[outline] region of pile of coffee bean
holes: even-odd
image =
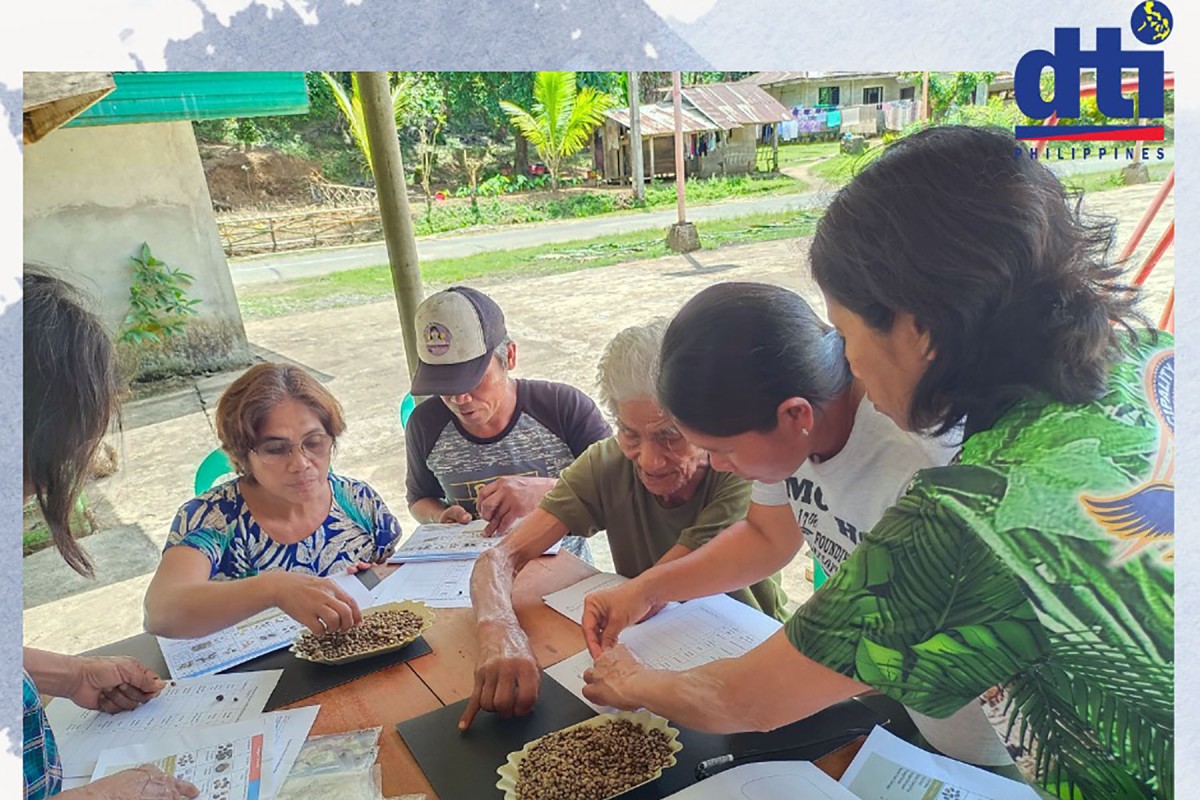
[[[295,645],[296,652],[303,657],[320,660],[334,660],[377,650],[404,641],[412,640],[420,633],[423,623],[421,617],[411,611],[393,609],[364,614],[362,623],[345,631],[330,632],[318,637],[306,630]]]
[[[617,719],[602,725],[579,727],[548,734],[531,747],[519,765],[516,792],[519,800],[606,800],[646,781],[669,764],[672,754],[669,737],[661,730],[644,728],[627,720]]]

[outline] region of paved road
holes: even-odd
[[[623,214],[613,216],[548,222],[506,227],[486,232],[451,233],[417,238],[418,254],[421,260],[461,257],[486,252],[508,250],[601,237],[605,235],[657,229],[664,231],[677,220],[676,210],[672,207],[664,210]],[[386,247],[380,243],[286,253],[231,260],[229,264],[234,284],[239,286],[318,276],[340,271],[388,263]],[[832,196],[834,187],[801,194],[774,196],[688,207],[687,218],[694,222],[808,208],[822,209]],[[1071,161],[1049,161],[1051,168],[1059,175],[1117,169],[1126,162],[1090,159]],[[1174,163],[1172,148],[1167,151],[1166,163]]]
[[[517,249],[551,243],[559,243],[643,230],[660,229],[664,232],[677,218],[677,211],[672,207],[665,210],[513,226],[494,231],[418,237],[418,257],[423,260],[460,257],[485,252]],[[380,242],[376,244],[288,253],[234,260],[229,262],[234,284],[240,286],[280,280],[317,276],[339,271],[388,263],[386,249]],[[832,192],[811,192],[802,194],[775,196],[689,207],[686,217],[693,222],[824,206]]]

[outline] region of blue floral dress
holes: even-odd
[[[262,530],[250,511],[240,490],[240,478],[224,483],[185,503],[176,515],[164,550],[179,545],[189,546],[203,553],[212,563],[210,579],[234,579],[248,577],[267,571],[284,571],[321,576],[338,574],[359,561],[378,561],[390,554],[401,535],[401,528],[377,492],[364,482],[331,473],[328,477],[332,492],[331,510],[324,522],[307,538],[292,544],[279,544]]]

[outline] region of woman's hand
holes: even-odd
[[[314,635],[321,636],[328,632],[345,630],[362,623],[362,614],[354,600],[333,581],[315,576],[284,572],[262,573],[271,580],[274,605],[311,630]]]
[[[620,631],[651,617],[665,606],[661,603],[657,603],[640,590],[641,583],[635,580],[586,595],[582,620],[583,634],[589,651],[594,658],[599,658],[603,652],[617,645]]]

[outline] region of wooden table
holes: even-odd
[[[436,622],[424,636],[434,650],[432,654],[388,668],[298,702],[289,707],[317,704],[321,706],[311,733],[317,735],[381,726],[379,762],[382,768],[384,796],[423,792],[432,800],[437,797],[394,725],[469,697],[473,691],[476,644],[472,609],[438,609]],[[555,555],[534,560],[521,572],[514,586],[514,607],[542,669],[583,650],[585,646],[580,627],[543,603],[542,596],[574,584],[597,571],[564,550]],[[818,760],[816,765],[835,778],[839,779],[862,744],[860,739]],[[381,576],[396,568],[380,568]]]

